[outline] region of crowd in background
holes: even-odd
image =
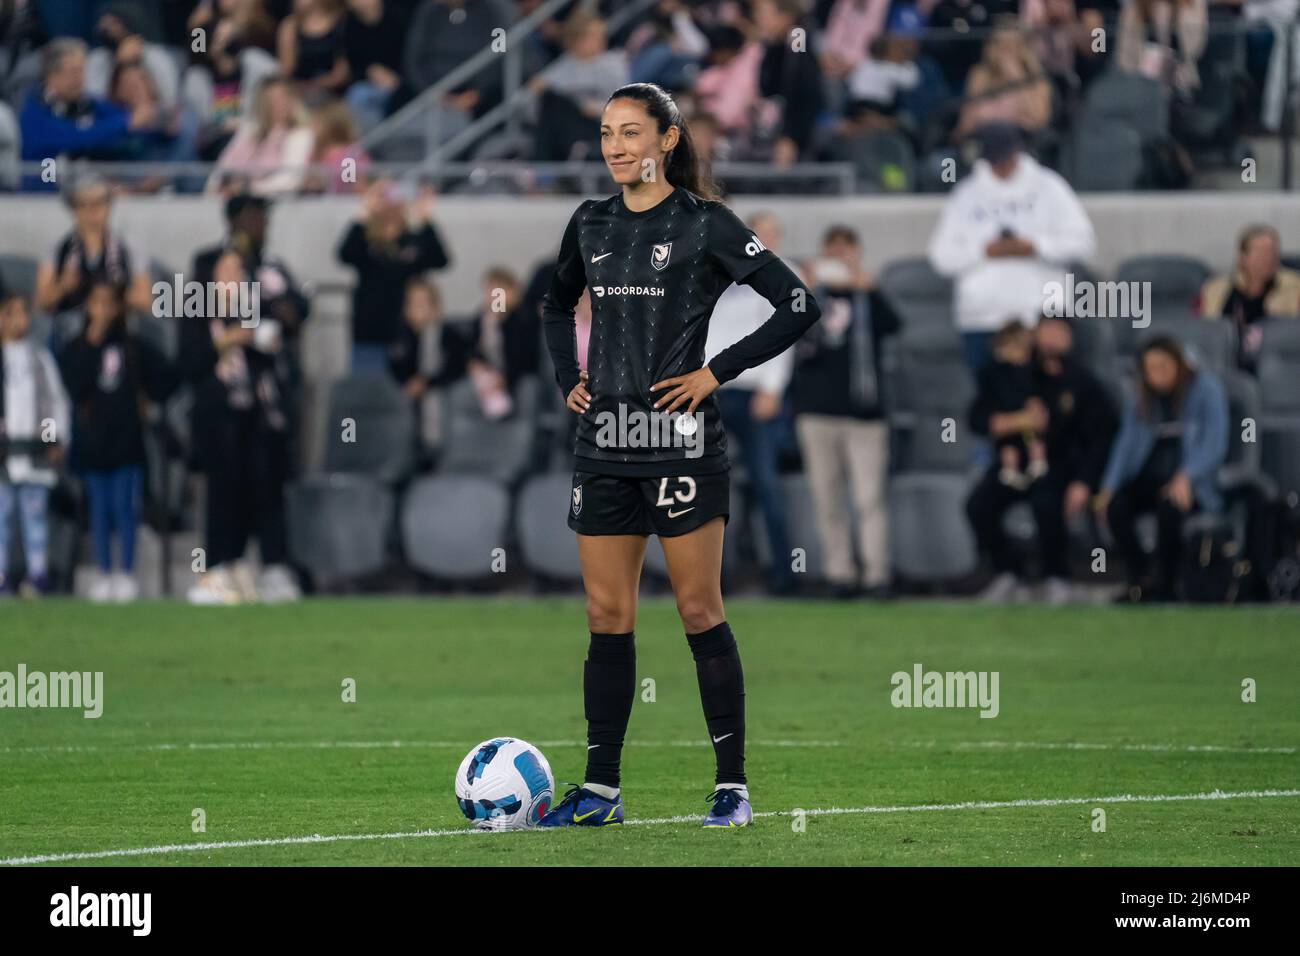
[[[1296,0],[662,0],[610,34],[604,18],[620,6],[610,0],[574,0],[525,37],[521,67],[529,95],[521,109],[522,139],[483,136],[465,144],[457,155],[534,160],[598,159],[597,118],[607,92],[629,81],[654,81],[673,92],[711,159],[761,161],[780,171],[800,162],[852,162],[870,190],[947,189],[942,163],[987,122],[1014,122],[1028,133],[1030,150],[1049,166],[1058,166],[1091,85],[1108,72],[1147,77],[1160,89],[1158,134],[1143,137],[1141,186],[1186,185],[1195,162],[1235,166],[1238,135],[1280,129],[1289,85],[1284,44],[1296,15]],[[211,176],[130,176],[131,188],[289,193],[353,191],[373,158],[363,137],[539,5],[534,0],[2,0],[0,18],[0,152],[8,144],[28,163],[56,158],[215,162]],[[496,60],[422,107],[418,128],[436,124],[438,146],[503,101],[504,65]],[[23,188],[53,188],[46,179],[28,175]],[[798,189],[798,181],[784,178],[765,188]]]
[[[21,534],[27,590],[48,590],[45,514],[61,474],[77,476],[97,572],[88,592],[99,600],[130,600],[138,590],[133,571],[148,435],[167,441],[161,408],[179,391],[188,395],[187,437],[170,450],[203,478],[202,511],[187,522],[202,529],[206,569],[189,596],[199,602],[294,599],[301,585],[286,546],[285,487],[298,472],[301,376],[297,342],[311,306],[289,269],[265,249],[271,203],[245,192],[226,199],[227,232],[197,254],[185,277],[224,290],[231,300],[163,319],[178,341],[170,351],[160,345],[148,263],[133,241],[112,225],[110,184],[90,174],[64,188],[75,225],[40,262],[31,295],[3,292],[4,355],[0,407],[6,481],[0,483],[0,555],[9,554],[11,530]],[[975,537],[995,576],[986,596],[1001,600],[1024,591],[1024,548],[1008,543],[1001,517],[1017,501],[1032,507],[1044,598],[1069,599],[1066,524],[1088,514],[1106,522],[1129,576],[1129,599],[1171,595],[1185,516],[1223,508],[1214,476],[1226,453],[1227,409],[1222,383],[1168,336],[1143,340],[1130,393],[1112,387],[1110,371],[1074,359],[1072,323],[1044,315],[1043,284],[1094,250],[1092,226],[1067,184],[1024,152],[1016,132],[993,128],[973,174],[952,194],[932,240],[933,266],[954,278],[949,334],[978,386],[960,441],[983,476],[973,487],[967,509]],[[886,500],[895,435],[885,358],[900,338],[917,331],[867,268],[868,251],[858,230],[847,224],[828,229],[814,255],[790,259],[819,297],[823,318],[792,350],[722,388],[720,408],[768,543],[764,584],[776,595],[798,590],[786,555],[799,537],[788,523],[783,474],[806,474],[830,592],[887,596],[893,587]],[[435,276],[455,254],[438,227],[434,194],[380,180],[358,199],[357,217],[338,238],[337,258],[356,272],[351,314],[351,374],[388,377],[420,421],[415,456],[419,470],[437,470],[442,446],[440,405],[450,389],[467,382],[482,425],[535,411],[520,402],[559,407],[540,335],[540,301],[553,267],[545,257],[530,275],[498,263],[483,269],[480,301],[445,303]],[[1249,375],[1259,361],[1261,322],[1300,313],[1300,275],[1281,264],[1281,236],[1260,225],[1240,235],[1233,270],[1209,279],[1186,313],[1231,324],[1240,347],[1233,363]],[[707,348],[712,355],[765,320],[770,308],[750,290],[734,286],[719,300]],[[569,416],[554,414],[542,428],[556,468],[571,441]],[[260,320],[247,328],[234,296],[255,281],[261,289]],[[750,224],[767,247],[784,253],[781,221],[761,213]],[[1150,557],[1135,529],[1143,512],[1159,516],[1158,546]],[[591,309],[584,299],[577,314],[579,360],[590,332]],[[1050,203],[1016,201],[1029,192],[1056,196]],[[247,561],[252,541],[258,543],[260,574]],[[153,314],[155,334],[128,316]],[[521,385],[542,381],[541,398]]]

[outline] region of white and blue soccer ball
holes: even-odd
[[[462,761],[456,775],[455,792],[461,811],[476,827],[500,831],[533,828],[550,809],[554,799],[554,779],[548,763],[540,750],[523,740],[502,737],[487,740],[473,748]]]

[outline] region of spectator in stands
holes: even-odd
[[[201,30],[205,40],[202,50],[191,51],[191,65],[184,78],[187,99],[200,118],[198,153],[204,161],[215,161],[234,136],[246,111],[246,102],[251,104],[261,79],[276,72],[278,64],[270,52],[275,48],[276,26],[261,0],[205,0],[196,7],[188,21],[189,31]]]
[[[990,466],[967,500],[966,510],[980,551],[990,559],[995,576],[983,595],[985,600],[1001,603],[1019,594],[1024,577],[1020,553],[1009,545],[1002,523],[1008,510],[1018,501],[1027,501],[1033,514],[1036,531],[1035,546],[1044,579],[1043,596],[1048,603],[1061,604],[1070,600],[1067,536],[1067,524],[1081,519],[1098,488],[1117,425],[1117,416],[1107,392],[1095,375],[1072,357],[1073,335],[1067,320],[1044,315],[1034,330],[1034,355],[1026,377],[1023,369],[994,362],[982,368],[969,418],[972,431],[999,443],[1028,435],[1045,446],[1047,470],[1033,481],[1005,481],[1000,460]],[[1006,400],[1008,389],[1025,398],[1013,408]]]
[[[932,267],[955,280],[955,318],[968,364],[975,373],[988,360],[992,333],[1013,317],[1032,326],[1041,314],[1047,283],[1063,280],[1068,263],[1089,259],[1095,250],[1095,232],[1078,198],[1063,178],[1022,151],[1023,133],[1011,124],[989,124],[981,129],[982,157],[949,195],[928,250]]]
[[[889,0],[835,0],[829,11],[820,52],[821,69],[829,79],[840,81],[846,80],[861,62],[874,40],[884,33],[890,6]]]
[[[95,33],[99,45],[88,54],[86,65],[86,90],[94,96],[109,96],[114,72],[124,66],[138,64],[147,72],[161,105],[169,111],[176,106],[179,90],[179,79],[176,63],[167,47],[145,40],[146,16],[138,4],[127,0],[116,0],[100,7]]]
[[[133,601],[139,593],[134,571],[137,518],[146,459],[143,437],[145,426],[143,409],[147,403],[163,403],[175,386],[174,373],[164,355],[146,340],[128,333],[125,306],[118,286],[100,282],[93,287],[86,301],[83,330],[65,349],[62,359],[62,370],[74,411],[74,466],[86,484],[97,572],[89,593],[92,601]],[[114,572],[113,535],[118,539],[118,572]]]
[[[715,117],[726,136],[734,143],[748,141],[759,97],[759,70],[766,48],[759,42],[748,41],[740,30],[732,26],[718,27],[710,33],[710,50],[707,56],[707,66],[699,75],[694,85],[694,91],[701,108]]]
[[[292,436],[287,383],[278,359],[286,340],[280,322],[263,317],[250,327],[241,317],[234,296],[258,273],[235,248],[227,248],[214,262],[212,278],[228,295],[217,304],[216,314],[181,321],[180,370],[194,393],[192,433],[197,457],[206,479],[205,556],[207,569],[189,592],[188,599],[196,604],[228,604],[254,600],[276,602],[296,600],[301,594],[287,561],[284,490],[290,471]],[[255,581],[244,557],[249,538],[257,537],[263,572]]]
[[[123,158],[153,162],[186,162],[196,159],[197,121],[192,111],[179,105],[165,106],[160,99],[150,73],[138,62],[125,62],[115,67],[110,89],[110,100],[130,114],[138,110],[151,110],[156,119],[152,128],[130,134],[123,148]],[[157,191],[166,181],[165,177],[154,176],[131,184],[133,191],[146,192]]]
[[[749,479],[765,524],[772,564],[768,570],[768,587],[775,594],[787,594],[795,590],[795,578],[791,569],[791,547],[787,528],[784,495],[778,476],[778,460],[782,429],[782,403],[793,367],[794,351],[789,350],[725,383],[717,392],[722,421],[728,433],[738,442]],[[749,286],[733,284],[720,297],[710,318],[705,353],[706,361],[761,326],[772,314],[772,305]],[[782,232],[774,216],[761,212],[749,221],[755,235],[766,248],[779,254]]]
[[[367,132],[384,118],[395,95],[402,86],[401,67],[401,54],[404,37],[404,25],[390,0],[348,0],[348,14],[344,33],[346,54],[352,81],[346,92],[346,100],[363,133]]]
[[[450,260],[433,220],[434,192],[426,186],[408,203],[402,187],[383,180],[367,189],[362,206],[362,218],[351,225],[338,248],[338,260],[358,271],[352,297],[352,371],[383,370],[389,361],[389,351],[402,329],[403,297],[409,280],[428,271],[447,267]]]
[[[389,370],[415,408],[417,426],[416,456],[422,468],[441,443],[441,386],[447,381],[447,356],[456,354],[461,339],[443,319],[443,307],[441,293],[436,284],[425,276],[417,276],[407,281],[402,311],[403,324],[389,351]]]
[[[40,595],[48,592],[48,502],[51,488],[55,486],[69,436],[69,403],[51,353],[29,335],[29,314],[25,300],[21,296],[0,294],[0,599],[13,592],[13,583],[7,575],[10,537],[16,509],[24,546],[26,592]]]
[[[608,50],[604,20],[578,10],[564,24],[565,53],[530,81],[529,88],[539,97],[536,158],[543,161],[599,156],[599,124],[601,112],[610,93],[627,82],[628,68],[623,50]]]
[[[113,197],[108,183],[94,174],[80,174],[66,180],[63,196],[73,215],[73,229],[58,241],[38,268],[34,298],[36,309],[57,314],[81,308],[95,282],[107,281],[124,289],[128,308],[144,310],[151,308],[152,298],[148,259],[138,247],[109,225]]]
[[[1120,600],[1127,602],[1169,599],[1175,595],[1177,573],[1183,546],[1183,523],[1189,514],[1199,511],[1218,513],[1224,504],[1216,476],[1227,455],[1229,422],[1227,401],[1222,383],[1211,372],[1191,366],[1177,340],[1159,335],[1145,343],[1139,352],[1138,396],[1127,403],[1118,436],[1113,444],[1094,508],[1105,513],[1112,537],[1125,563],[1128,586]],[[1136,532],[1139,515],[1155,511],[1158,528],[1154,571]]]
[[[352,77],[345,45],[346,6],[344,0],[294,0],[293,12],[280,23],[277,33],[277,52],[281,73],[293,81],[300,96],[314,105],[342,94]]]
[[[541,321],[523,309],[519,280],[509,268],[500,265],[489,267],[484,273],[482,283],[483,299],[477,316],[459,324],[459,342],[444,348],[444,363],[439,384],[450,384],[462,377],[468,377],[474,386],[483,415],[490,420],[504,417],[513,410],[517,388],[521,379],[538,374],[541,352]]]
[[[780,99],[781,117],[775,133],[772,161],[779,169],[789,167],[811,152],[816,123],[823,106],[823,74],[806,36],[794,34],[803,14],[803,6],[800,0],[754,0],[755,23],[766,47],[760,69],[760,92],[763,97]]]
[[[371,160],[367,151],[359,145],[359,134],[352,115],[346,103],[341,100],[332,100],[323,104],[311,113],[314,138],[313,169],[304,183],[304,192],[350,193],[359,191],[366,183]]]
[[[221,154],[207,184],[207,191],[227,193],[249,191],[262,196],[291,194],[301,188],[314,147],[314,134],[305,108],[289,81],[281,77],[273,77],[264,81],[257,95],[254,120],[242,122],[239,130]]]
[[[799,445],[811,488],[818,530],[826,561],[826,576],[838,596],[849,596],[863,589],[869,594],[885,597],[890,591],[890,568],[885,490],[888,469],[889,431],[882,397],[880,356],[883,340],[900,329],[900,321],[863,266],[861,244],[856,232],[846,226],[832,226],[824,236],[820,256],[805,269],[822,311],[821,318],[795,346],[795,364],[791,386]],[[859,574],[853,566],[854,548],[865,563]],[[848,501],[852,502],[856,523],[849,521]]]
[[[152,128],[155,118],[152,111],[145,109],[127,113],[104,99],[86,94],[85,86],[86,48],[80,40],[61,38],[51,41],[42,51],[42,87],[28,94],[21,111],[22,159],[39,162],[58,157],[112,159],[119,155],[130,132]],[[25,177],[25,189],[53,189],[55,185],[39,177]]]
[[[1238,238],[1236,263],[1232,275],[1214,277],[1205,283],[1200,294],[1199,313],[1206,318],[1224,318],[1233,322],[1238,334],[1238,364],[1243,369],[1254,370],[1262,338],[1261,322],[1270,316],[1300,316],[1300,272],[1281,266],[1281,239],[1276,229],[1268,225],[1251,225],[1242,230]]]
[[[1021,0],[938,0],[929,12],[928,26],[938,35],[925,43],[927,51],[941,67],[946,84],[950,90],[960,90],[965,88],[969,74],[982,57],[982,40],[999,16],[1017,15]]]
[[[683,0],[659,0],[646,19],[632,33],[625,45],[630,64],[627,75],[631,82],[651,82],[672,90],[685,90],[699,73],[699,64],[709,50],[709,41],[694,20],[688,3]]]
[[[1013,124],[1026,132],[1033,133],[1046,128],[1051,118],[1052,94],[1051,85],[1030,45],[1026,32],[1016,20],[999,22],[984,46],[980,61],[971,69],[965,88],[965,98],[954,137],[960,140],[989,123]]]
[[[416,95],[433,85],[490,42],[495,29],[507,30],[514,20],[513,12],[503,0],[423,0],[416,9],[407,34],[403,57],[403,75]],[[437,113],[434,121],[444,139],[466,127],[474,116],[481,115],[501,100],[503,83],[502,57],[496,57],[496,61],[443,95],[436,105]]]
[[[1160,81],[1168,88],[1188,97],[1200,86],[1197,62],[1206,45],[1208,16],[1206,0],[1127,0],[1120,12],[1116,50],[1119,68],[1128,72],[1139,73]]]

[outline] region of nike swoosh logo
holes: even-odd
[[[614,253],[610,252],[598,256],[595,254],[592,255],[591,262],[593,264],[597,263],[603,259],[613,254]]]
[[[598,748],[601,745],[590,745],[586,748],[589,750]]]
[[[714,743],[720,742],[734,735],[734,732],[718,737],[713,737],[712,739]]]
[[[694,506],[677,512],[670,510],[666,513],[668,518],[674,518],[685,514],[690,512],[694,510]]]

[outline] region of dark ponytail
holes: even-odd
[[[666,155],[664,175],[668,183],[711,201],[720,198],[719,191],[710,173],[707,162],[698,155],[688,127],[672,97],[662,87],[652,83],[632,83],[619,88],[608,98],[607,103],[617,99],[631,99],[640,102],[656,122],[658,133],[663,136],[674,125],[679,131],[679,143]]]

